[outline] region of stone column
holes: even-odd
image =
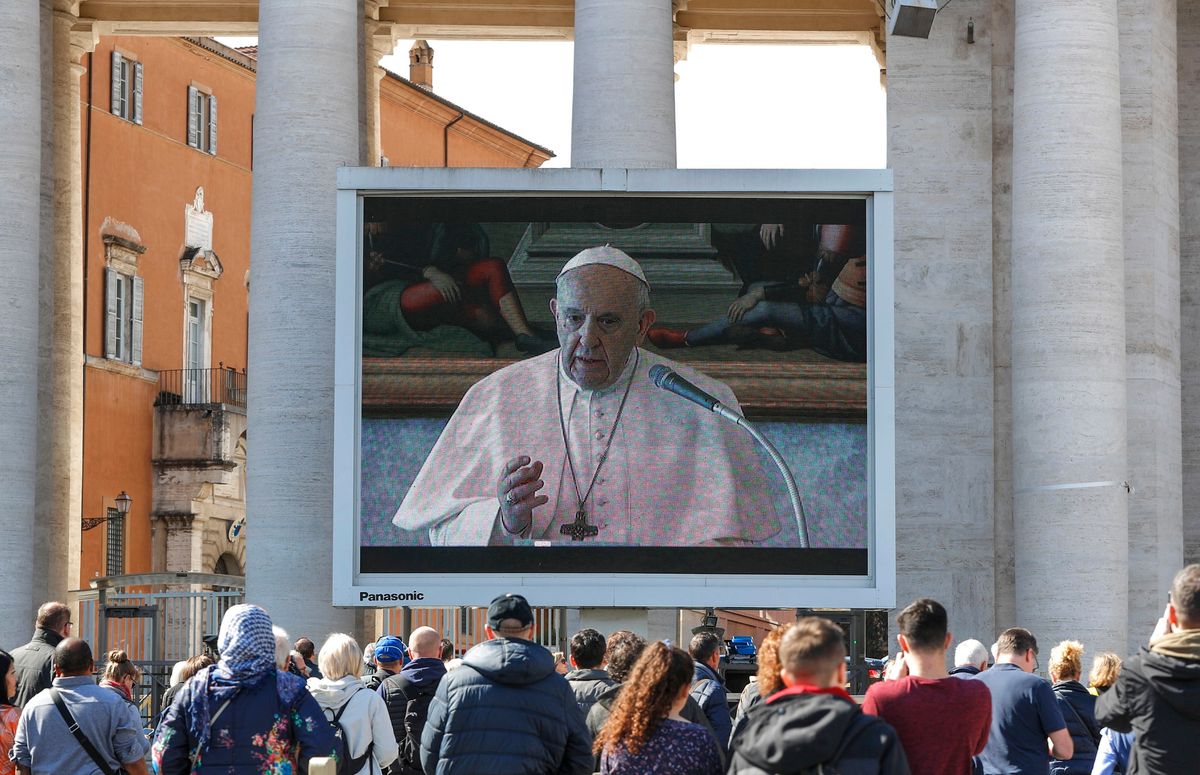
[[[1119,0],[1123,153],[1126,343],[1129,474],[1135,489],[1129,496],[1129,654],[1145,642],[1162,610],[1165,593],[1183,560],[1182,434],[1181,430],[1179,196],[1178,107],[1176,63],[1176,4],[1174,0]]]
[[[1180,215],[1179,223],[1182,331],[1183,477],[1183,501],[1192,505],[1200,500],[1200,91],[1193,86],[1200,81],[1200,2],[1178,3],[1177,33],[1178,51],[1177,57],[1178,111],[1178,136]],[[1200,562],[1200,509],[1188,508],[1183,517],[1184,563]]]
[[[5,559],[5,583],[0,586],[0,641],[11,647],[25,642],[32,632],[36,578],[45,570],[28,538],[34,531],[38,398],[39,261],[41,160],[41,89],[40,12],[38,0],[12,0],[0,6],[0,106],[0,191],[0,265],[5,268],[5,301],[0,306],[0,358],[10,367],[0,371],[0,411],[4,437],[0,450],[0,531],[9,538]]]
[[[395,47],[395,37],[390,24],[378,22],[378,3],[374,0],[366,0],[362,47],[363,55],[361,115],[362,134],[360,140],[362,155],[360,163],[365,166],[379,166],[382,153],[380,118],[380,85],[387,72],[379,64],[382,58],[392,53]]]
[[[83,55],[94,48],[94,39],[85,31],[77,31],[79,0],[55,0],[52,20],[51,73],[52,125],[43,128],[52,148],[51,197],[42,217],[50,222],[52,239],[42,243],[42,297],[39,364],[39,423],[35,545],[45,567],[54,570],[42,577],[42,598],[63,600],[67,590],[78,588],[82,486],[83,390],[83,263],[80,91]]]
[[[248,386],[247,539],[247,600],[265,606],[275,621],[295,636],[322,638],[329,632],[352,631],[354,612],[331,608],[331,566],[335,219],[336,169],[359,163],[361,59],[359,49],[362,20],[359,4],[348,0],[261,0],[259,7],[259,56],[257,77],[253,193],[249,363],[253,364]]]
[[[1012,321],[1014,532],[1017,624],[1032,630],[1047,654],[1051,645],[1066,637],[1080,639],[1093,652],[1126,649],[1128,589],[1126,461],[1125,272],[1122,238],[1122,162],[1117,0],[1016,0],[1013,129]],[[1079,594],[1103,604],[1081,604]]]
[[[675,111],[673,58],[672,0],[576,0],[575,11],[571,163],[574,168],[624,167],[629,168],[675,168],[676,162]]]

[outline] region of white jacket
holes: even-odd
[[[326,718],[331,720],[339,708],[349,702],[339,721],[345,731],[350,755],[354,757],[361,756],[373,740],[374,744],[372,760],[355,775],[370,775],[382,773],[384,768],[398,759],[399,750],[386,705],[378,693],[367,688],[359,677],[346,676],[338,680],[310,678],[307,684],[308,690],[324,710]]]

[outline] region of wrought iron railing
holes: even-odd
[[[180,405],[185,406],[194,405],[224,404],[241,408],[246,406],[247,373],[245,369],[239,370],[225,366],[221,363],[218,368],[164,370],[159,372],[159,389],[155,406]]]

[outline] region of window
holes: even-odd
[[[130,275],[109,267],[106,274],[106,357],[127,362],[140,367],[142,358],[143,282],[142,278]]]
[[[112,53],[111,93],[111,110],[112,114],[140,125],[142,122],[143,67],[141,63],[130,59],[115,50]]]
[[[195,86],[188,86],[188,145],[215,156],[217,152],[217,100],[215,96]]]
[[[106,576],[121,575],[125,573],[125,519],[116,508],[107,508],[106,567],[105,572]]]
[[[206,305],[204,300],[188,297],[186,306],[185,351],[185,397],[189,403],[209,403],[212,398],[208,395],[209,385],[206,369],[208,353],[206,331],[207,326]]]

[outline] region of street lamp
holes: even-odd
[[[123,490],[115,499],[117,510],[122,517],[126,516],[128,513],[133,499]]]
[[[93,529],[103,523],[118,516],[123,518],[128,514],[133,500],[123,489],[115,499],[115,508],[109,508],[106,516],[102,517],[83,518],[81,521],[81,527],[82,531],[88,531]]]

